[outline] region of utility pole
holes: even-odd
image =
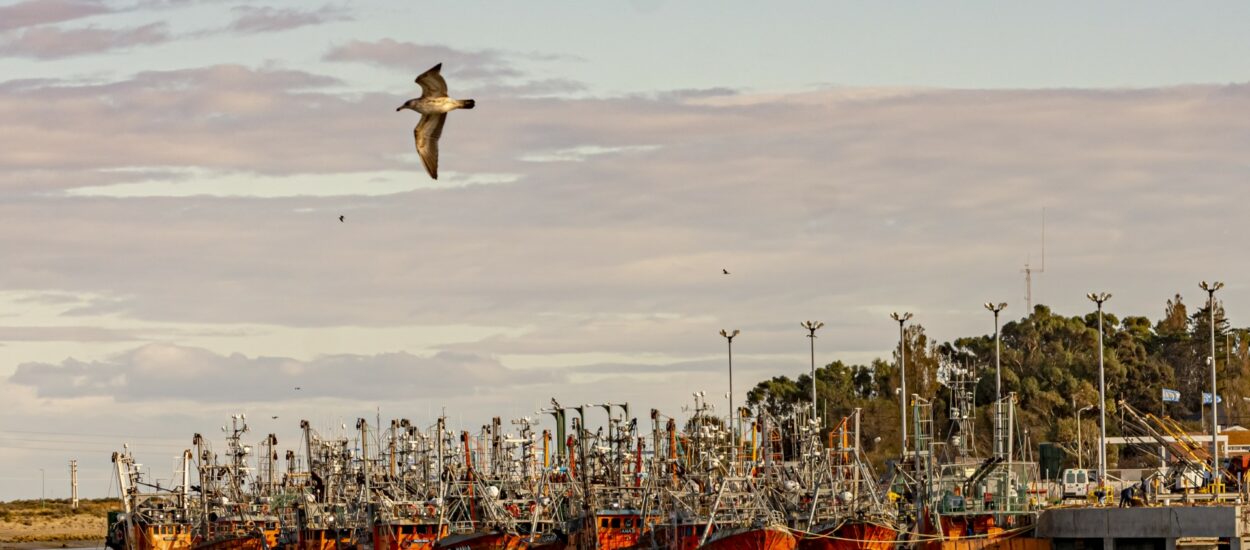
[[[1099,400],[1100,424],[1100,436],[1098,454],[1098,471],[1099,489],[1106,488],[1106,418],[1105,411],[1106,407],[1105,390],[1103,327],[1103,303],[1111,298],[1111,294],[1104,292],[1100,293],[1088,293],[1087,298],[1097,304],[1098,318],[1099,377]]]
[[[72,458],[70,461],[71,489],[71,508],[77,510],[79,506],[78,491],[78,482],[77,475],[78,473],[77,460]]]
[[[1211,394],[1211,432],[1212,436],[1211,449],[1211,461],[1212,483],[1218,485],[1220,481],[1220,461],[1218,451],[1218,402],[1215,345],[1214,293],[1223,287],[1223,283],[1217,281],[1210,284],[1203,280],[1200,284],[1200,288],[1208,293],[1208,301],[1210,334]]]
[[[900,376],[900,400],[901,440],[900,457],[907,457],[907,395],[905,361],[905,331],[904,326],[907,321],[913,317],[909,311],[902,314],[895,312],[891,314],[891,318],[898,322],[899,326],[899,352],[898,365]]]
[[[1010,460],[1010,457],[1004,457],[1004,439],[1003,434],[1004,424],[1002,416],[1001,365],[1001,341],[999,317],[1002,310],[1008,305],[1004,302],[996,304],[988,302],[983,306],[993,314],[995,326],[995,365],[996,381],[995,388],[994,453],[996,457]]]
[[[801,326],[809,331],[811,359],[812,407],[812,419],[817,419],[817,398],[816,375],[814,356],[814,341],[816,337],[815,332],[825,324],[819,321],[807,321],[801,323]]]
[[[737,415],[733,405],[732,361],[732,339],[741,333],[736,328],[732,332],[722,329],[719,334],[727,339],[728,353],[728,370],[729,392],[728,396],[729,402],[729,426],[732,445],[731,460],[731,474],[736,470],[737,454],[737,434],[734,423],[734,419]]]

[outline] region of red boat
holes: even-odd
[[[448,529],[446,525],[440,526],[436,523],[391,522],[374,525],[372,536],[374,550],[433,550],[436,543],[446,535]]]
[[[451,535],[441,539],[433,545],[434,550],[523,550],[529,547],[528,538],[519,535],[496,531],[487,532],[479,531],[479,532]]]
[[[355,548],[352,529],[312,528],[306,528],[299,531],[296,550],[347,550]]]
[[[714,525],[706,541],[700,547],[700,543],[706,531],[706,524],[687,523],[679,525],[657,525],[646,531],[630,550],[647,550],[657,548],[671,550],[796,550],[798,541],[785,527],[773,526],[758,528],[718,528]]]
[[[796,538],[785,528],[778,526],[768,526],[761,528],[718,529],[714,527],[706,542],[701,546],[699,550],[795,550],[798,542]]]
[[[279,530],[276,517],[268,516],[253,516],[242,515],[216,519],[209,523],[207,536],[193,540],[192,550],[267,550],[278,547]]]
[[[894,546],[898,534],[897,530],[885,525],[868,521],[847,521],[817,528],[813,534],[802,537],[798,545],[801,550],[891,550]]]

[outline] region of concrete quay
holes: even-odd
[[[1247,532],[1245,510],[1240,505],[1204,505],[1125,508],[1055,508],[1044,511],[1039,517],[1035,536],[1051,540],[1052,550],[1178,550],[1197,550],[1201,548],[1243,550],[1243,538]]]

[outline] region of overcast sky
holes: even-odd
[[[761,377],[806,371],[805,319],[823,320],[817,360],[888,358],[898,331],[888,312],[907,310],[938,340],[993,331],[985,300],[1007,301],[1010,320],[1024,314],[1024,264],[1041,269],[1043,208],[1047,226],[1045,272],[1034,274],[1034,299],[1070,316],[1088,311],[1086,291],[1110,291],[1112,313],[1158,316],[1173,293],[1197,303],[1199,280],[1218,278],[1234,324],[1247,324],[1246,185],[1250,178],[1250,6],[1243,2],[907,3],[609,2],[421,2],[267,3],[200,0],[0,0],[0,431],[0,499],[39,496],[42,467],[50,497],[68,494],[67,460],[78,458],[85,497],[110,493],[109,453],[128,442],[155,476],[169,478],[174,458],[196,432],[211,434],[235,412],[248,412],[256,440],[275,430],[282,446],[294,445],[300,418],[326,430],[379,414],[426,424],[444,408],[456,427],[475,430],[492,416],[527,416],[554,397],[566,404],[622,401],[680,416],[693,391],[704,390],[725,408],[725,329],[741,329],[734,355],[737,400]],[[441,180],[430,181],[413,150],[414,113],[394,109],[418,91],[412,77],[441,61],[453,96],[477,100],[477,109],[450,114],[441,145]]]

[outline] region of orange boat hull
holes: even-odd
[[[194,545],[192,550],[268,550],[274,547],[267,544],[267,542],[264,538],[257,536],[225,538],[209,541],[203,541]]]
[[[349,535],[342,533],[338,533],[332,529],[307,529],[300,532],[296,550],[349,550],[355,547]]]
[[[373,537],[373,550],[433,550],[434,546],[446,533],[448,527],[444,526],[440,529],[437,525],[421,524],[382,524],[374,526]]]
[[[1051,550],[1051,540],[1021,536],[998,525],[992,516],[987,514],[961,517],[943,517],[941,523],[940,539],[926,541],[919,546],[923,550]],[[1015,525],[1009,520],[1008,527]]]
[[[434,550],[523,550],[528,547],[527,538],[507,533],[472,533],[463,535],[453,535],[442,539],[434,545]]]
[[[798,543],[797,539],[785,529],[770,527],[748,530],[716,536],[716,532],[699,550],[795,550]]]
[[[1004,537],[991,538],[975,538],[955,539],[929,543],[923,547],[927,550],[1052,550],[1051,540],[1028,537]]]
[[[807,536],[802,538],[799,543],[799,550],[891,550],[894,546],[898,534],[896,530],[880,524],[861,522],[847,522],[839,525],[834,528],[818,533],[814,536]]]
[[[117,532],[125,539],[114,542],[121,548],[129,548],[135,550],[189,550],[192,546],[191,526],[187,525],[135,525],[128,533],[123,527],[118,527]]]

